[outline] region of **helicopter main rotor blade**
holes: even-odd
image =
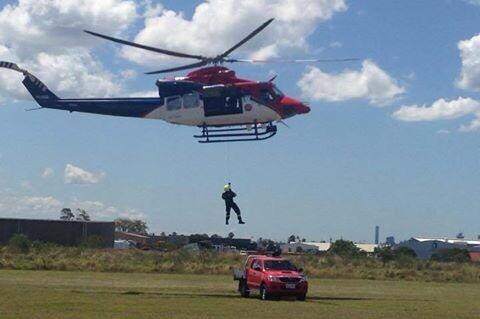
[[[130,46],[150,51],[167,55],[183,58],[189,58],[201,60],[205,60],[205,57],[198,55],[192,55],[173,51],[152,47],[120,39],[101,34],[95,32],[84,30],[88,34],[121,44]]]
[[[357,61],[361,59],[355,58],[346,58],[344,59],[275,59],[269,60],[247,59],[231,59],[227,61],[229,62],[233,62],[254,63],[325,63],[346,62]]]
[[[231,48],[220,55],[220,58],[224,58],[226,57],[235,50],[247,42],[259,33],[269,25],[274,19],[275,18],[272,18],[264,23],[259,27],[252,32],[246,37],[241,41]]]
[[[187,65],[177,67],[156,71],[145,73],[146,74],[150,75],[154,74],[158,74],[171,72],[183,70],[200,67],[209,64],[209,62],[207,61],[203,61],[199,62]]]

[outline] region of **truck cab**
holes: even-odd
[[[239,281],[238,289],[243,297],[249,297],[251,290],[259,290],[261,300],[266,300],[273,297],[290,296],[295,296],[298,300],[305,301],[308,288],[308,284],[306,275],[288,260],[282,257],[278,257],[261,255],[249,255],[246,260],[245,265],[243,270],[235,272],[234,279]]]

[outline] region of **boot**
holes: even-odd
[[[226,225],[229,225],[229,218],[226,218]]]
[[[238,222],[240,224],[245,224],[245,222],[240,218],[242,217],[239,217]]]

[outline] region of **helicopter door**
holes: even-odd
[[[214,87],[211,87],[205,90],[204,91],[203,102],[204,100],[204,111],[206,117],[213,116],[239,114],[243,113],[242,97],[237,90],[233,89],[226,89],[222,86],[218,86]]]

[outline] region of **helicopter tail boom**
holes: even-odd
[[[69,111],[70,112],[78,112],[127,117],[144,117],[154,110],[162,106],[163,102],[161,98],[98,98],[76,99],[62,99],[58,97],[43,83],[36,77],[27,71],[20,68],[14,63],[0,61],[0,68],[5,68],[22,73],[25,77],[22,82],[26,88],[35,100],[42,108],[46,108]]]

